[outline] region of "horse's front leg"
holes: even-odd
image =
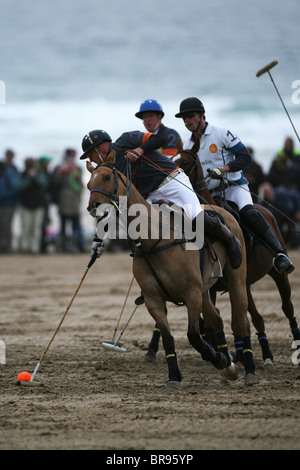
[[[234,292],[231,285],[231,279],[228,283],[231,306],[232,324],[232,331],[235,338],[235,342],[239,340],[243,355],[243,361],[245,372],[245,377],[244,381],[245,385],[251,385],[258,384],[259,380],[255,374],[255,363],[251,345],[250,326],[247,314],[247,305],[248,307],[247,292],[245,296],[245,290],[243,285],[239,284],[239,278],[237,277],[234,284],[235,286]]]
[[[218,310],[213,303],[211,299],[209,291],[207,291],[203,296],[203,307],[202,307],[205,325],[205,331],[207,330],[209,339],[214,335],[216,346],[213,347],[225,356],[227,360],[227,366],[222,372],[223,376],[229,380],[237,380],[239,373],[239,369],[236,364],[234,364],[228,350],[227,342],[225,337],[223,321]],[[210,344],[214,345],[215,344],[210,341]]]
[[[156,354],[158,350],[159,346],[159,342],[161,334],[160,335],[160,330],[157,324],[155,324],[155,326],[153,330],[152,337],[148,346],[148,348],[147,352],[144,357],[144,361],[147,362],[154,362],[156,359]]]
[[[201,294],[197,300],[197,295],[194,295],[194,299],[187,304],[188,316],[188,331],[187,335],[190,343],[201,355],[203,360],[211,362],[217,369],[221,370],[228,366],[227,359],[225,355],[221,352],[216,351],[211,344],[210,344],[201,336],[200,331],[199,324],[200,314],[202,307],[202,298]]]
[[[150,304],[146,302],[146,306],[150,314],[154,319],[156,323],[156,327],[159,329],[162,341],[166,356],[168,368],[169,379],[166,384],[168,388],[178,388],[182,379],[182,375],[178,365],[177,356],[175,349],[175,344],[173,336],[171,335],[169,326],[166,314],[166,306],[155,306]]]
[[[159,348],[159,344],[161,333],[160,335],[160,330],[157,324],[156,323],[153,331],[152,336],[152,337],[148,346],[148,348],[147,352],[144,357],[144,361],[147,362],[154,362],[156,359],[156,354]],[[165,304],[165,313],[167,316],[167,308]]]

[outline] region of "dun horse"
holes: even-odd
[[[300,331],[294,313],[294,308],[291,299],[291,288],[287,274],[279,274],[273,266],[272,260],[273,256],[271,250],[267,247],[256,236],[251,243],[247,245],[247,284],[248,310],[257,333],[262,352],[265,367],[273,367],[273,356],[265,330],[265,325],[263,317],[257,310],[251,291],[251,285],[263,278],[267,274],[274,280],[280,295],[282,303],[282,309],[289,322],[290,327],[294,340],[300,340]],[[191,150],[179,150],[178,154],[175,158],[177,163],[185,172],[189,177],[193,187],[198,196],[201,203],[215,205],[216,201],[210,194],[206,185],[201,164],[197,156],[199,145],[198,138]],[[261,205],[255,204],[256,208],[261,211],[281,244],[284,248],[284,242],[276,221],[272,213]],[[233,209],[224,200],[219,202],[225,206],[229,211]],[[240,338],[236,337],[237,351],[238,356]]]
[[[238,269],[232,269],[223,244],[214,241],[211,247],[203,248],[203,273],[200,268],[200,250],[188,250],[188,242],[184,237],[180,240],[174,238],[174,234],[171,226],[169,240],[160,235],[150,237],[142,232],[138,240],[132,240],[133,250],[133,273],[144,295],[146,307],[160,330],[167,361],[169,378],[167,386],[174,388],[178,387],[182,379],[182,375],[178,365],[174,339],[171,334],[166,314],[166,301],[187,306],[188,326],[187,336],[190,343],[201,355],[205,361],[209,361],[218,369],[223,371],[230,380],[236,379],[238,375],[237,367],[232,363],[227,349],[221,316],[210,300],[209,289],[217,282],[220,272],[216,277],[212,277],[213,264],[217,264],[227,281],[232,311],[232,323],[233,331],[242,338],[244,352],[245,376],[245,385],[258,384],[253,356],[251,349],[250,327],[247,315],[246,266],[244,260]],[[163,226],[162,215],[160,211],[154,216],[153,207],[148,204],[130,181],[114,167],[115,155],[113,151],[102,164],[95,168],[87,161],[87,169],[92,173],[88,186],[90,196],[88,209],[90,214],[103,222],[110,215],[107,207],[119,210],[119,197],[126,195],[127,227],[139,217],[133,207],[142,207],[147,219],[147,225],[153,223],[153,216],[157,218],[158,223]],[[220,350],[216,351],[200,334],[199,320],[202,311],[207,327],[217,332]],[[241,230],[233,216],[220,208],[218,210],[224,217],[240,241],[245,261],[245,246]]]

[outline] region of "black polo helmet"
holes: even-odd
[[[175,117],[179,118],[183,116],[184,114],[192,112],[205,112],[204,106],[203,104],[198,98],[194,97],[190,97],[185,99],[180,103],[180,108],[179,113],[176,114]]]
[[[107,132],[103,130],[93,130],[91,131],[85,135],[82,141],[82,149],[84,152],[80,157],[80,159],[86,159],[89,152],[98,145],[106,141],[111,142],[113,141]]]

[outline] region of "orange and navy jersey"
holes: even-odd
[[[136,162],[130,163],[131,169],[131,177],[133,183],[141,194],[145,197],[156,189],[168,175],[172,173],[178,166],[169,158],[157,150],[146,151]],[[128,151],[142,146],[150,139],[153,134],[151,133],[136,131],[123,133],[111,146],[116,152],[116,156],[115,167],[122,173],[126,175],[127,171],[125,155]]]
[[[176,155],[178,149],[177,144],[180,143],[182,144],[181,138],[178,132],[175,130],[171,128],[166,127],[165,125],[161,124],[157,133],[157,135],[158,135],[164,138],[165,142],[165,143],[160,150],[162,153],[170,158]]]

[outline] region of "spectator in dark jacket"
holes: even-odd
[[[61,241],[61,248],[63,252],[69,252],[76,248],[79,252],[84,252],[84,239],[82,230],[80,213],[81,207],[81,200],[83,184],[82,181],[82,169],[75,163],[76,151],[73,149],[66,149],[64,153],[62,164],[55,168],[53,175],[53,185],[55,193],[55,200],[57,204],[60,219]],[[71,240],[68,235],[71,231]]]
[[[18,182],[18,176],[19,172],[13,162],[15,155],[12,150],[8,149],[5,153],[5,158],[0,164],[0,254],[7,254],[12,252],[12,238],[13,237],[12,230],[13,219],[18,202],[17,186]]]
[[[40,168],[37,160],[33,158],[27,158],[25,161],[25,170],[21,173],[18,186],[20,203],[21,227],[22,228],[20,240],[20,245],[22,253],[30,253],[35,254],[40,252],[40,244],[44,214],[45,210],[44,203],[44,196],[48,182],[43,172]]]

